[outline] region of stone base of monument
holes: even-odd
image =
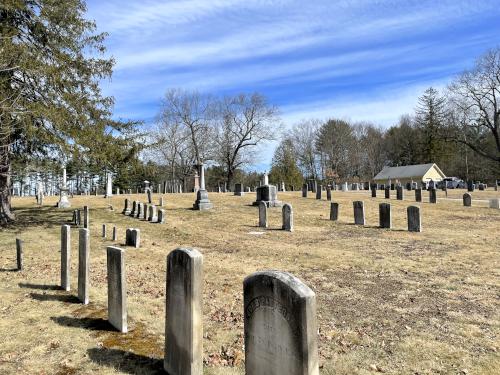
[[[193,205],[193,209],[196,210],[207,210],[213,208],[213,205],[208,198],[208,194],[206,190],[199,190],[197,193],[197,199]]]
[[[66,194],[66,192],[62,192],[61,190],[61,194],[59,202],[56,205],[57,208],[67,208],[71,207],[71,203],[69,202],[68,197]]]
[[[258,206],[260,202],[264,202],[268,207],[282,207],[283,203],[277,199],[277,190],[276,186],[272,185],[265,185],[257,188],[256,190],[257,196],[256,201],[252,204]]]

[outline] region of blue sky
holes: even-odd
[[[500,45],[500,0],[432,0],[375,0],[314,0],[308,1],[268,0],[89,0],[87,4],[89,18],[96,20],[99,30],[110,34],[106,42],[108,53],[117,60],[112,80],[104,84],[105,93],[115,97],[115,117],[142,120],[151,123],[158,111],[161,97],[168,88],[181,88],[223,94],[257,91],[265,95],[281,109],[284,126],[290,126],[301,119],[339,117],[359,121],[370,121],[383,126],[393,125],[403,113],[412,113],[419,95],[429,86],[443,88],[458,73],[470,67],[476,58],[487,50]],[[262,158],[254,164],[259,169],[265,169],[270,164],[275,143],[262,146]]]

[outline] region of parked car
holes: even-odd
[[[448,189],[462,188],[466,188],[466,183],[462,180],[456,177],[447,177],[438,183],[438,188],[442,188],[445,184]]]

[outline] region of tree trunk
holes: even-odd
[[[9,146],[2,146],[0,149],[0,222],[5,223],[10,222],[15,220],[15,215],[11,211],[11,167],[9,153]]]
[[[234,170],[231,169],[233,168],[228,168],[227,177],[227,189],[230,190],[232,186],[234,178]]]

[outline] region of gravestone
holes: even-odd
[[[202,308],[203,286],[203,257],[196,249],[178,248],[170,253],[167,257],[166,297],[165,345],[164,368],[168,374],[203,375],[203,313]]]
[[[144,207],[143,203],[139,202],[137,202],[136,211],[135,210],[136,217],[140,219],[142,217],[143,213],[145,207]]]
[[[392,228],[392,220],[391,209],[391,205],[387,203],[380,203],[379,208],[379,220],[380,228]]]
[[[63,172],[62,183],[60,187],[59,188],[60,193],[60,197],[58,202],[56,206],[59,208],[67,208],[71,207],[71,203],[69,202],[68,195],[69,190],[67,186],[66,168],[64,166],[63,168]]]
[[[107,237],[107,229],[106,224],[102,224],[102,237],[105,238]]]
[[[316,298],[315,293],[298,279],[289,273],[277,271],[261,271],[248,276],[244,281],[244,309],[245,375],[319,375],[317,327],[316,318]]]
[[[407,182],[406,185],[406,190],[411,191],[412,189],[412,184],[411,182]]]
[[[365,225],[365,218],[364,205],[363,201],[355,201],[353,202],[354,216],[354,224],[359,225]]]
[[[472,180],[468,180],[467,182],[467,186],[468,192],[474,192],[475,188],[475,186]]]
[[[485,189],[485,185],[483,183],[479,183],[479,191],[484,191]]]
[[[308,192],[308,188],[307,184],[303,184],[302,187],[302,196],[303,198],[307,198]]]
[[[235,186],[234,191],[234,195],[237,196],[243,196],[244,194],[243,185],[240,183],[236,183]]]
[[[149,208],[148,221],[153,222],[153,223],[157,221],[158,220],[157,215],[157,210],[156,206],[152,205],[150,205]]]
[[[489,208],[500,209],[500,200],[499,198],[489,199]]]
[[[420,188],[416,188],[415,191],[415,198],[416,202],[422,202],[422,189]]]
[[[159,209],[158,212],[158,218],[157,222],[160,224],[164,224],[165,223],[166,215],[166,211],[163,209]]]
[[[83,208],[84,214],[84,224],[83,224],[85,229],[90,229],[90,215],[89,208],[88,206],[84,206],[84,210]]]
[[[117,230],[116,226],[113,227],[112,236],[112,241],[117,241]]]
[[[259,204],[259,227],[267,228],[268,227],[267,214],[267,206],[265,202],[261,201]]]
[[[376,198],[377,196],[377,191],[376,186],[372,186],[371,189],[371,196],[372,198]]]
[[[117,247],[107,247],[107,268],[108,290],[108,320],[111,325],[121,332],[126,333],[127,331],[127,303],[125,265],[125,251]]]
[[[130,203],[129,199],[125,199],[124,204],[124,208],[122,212],[125,215],[130,215],[131,211],[130,210]]]
[[[429,202],[434,204],[437,203],[437,192],[435,188],[431,188],[430,190],[429,188]]]
[[[335,221],[339,220],[338,219],[339,209],[339,203],[333,202],[332,202],[330,206],[330,220]]]
[[[256,197],[256,201],[252,205],[259,205],[261,201],[265,202],[268,207],[282,207],[282,202],[278,200],[276,186],[272,185],[269,185],[267,173],[264,173],[262,185],[257,188]]]
[[[126,230],[126,246],[132,246],[136,248],[140,248],[140,229],[132,228],[130,228]]]
[[[69,292],[70,288],[70,273],[71,267],[70,250],[71,252],[70,240],[71,234],[69,225],[62,225],[61,228],[61,288]]]
[[[331,201],[332,197],[331,191],[331,187],[329,184],[326,188],[326,191],[327,201]]]
[[[404,191],[402,187],[403,186],[397,186],[396,189],[397,200],[403,200],[404,198]]]
[[[210,201],[208,197],[208,193],[206,190],[205,185],[204,164],[199,164],[198,168],[200,179],[200,188],[197,192],[197,198],[193,206],[193,210],[208,210],[213,208],[213,204]]]
[[[78,299],[84,304],[89,304],[89,287],[90,281],[89,277],[90,249],[90,238],[89,229],[83,228],[79,230],[79,253],[78,276]]]
[[[164,199],[165,198],[161,197],[159,199],[159,205],[160,207],[164,207]]]
[[[23,269],[23,242],[21,239],[17,238],[16,239],[16,257],[17,269],[18,271],[22,271]]]
[[[144,204],[143,209],[142,215],[141,215],[140,219],[147,220],[148,218],[149,209],[150,205],[148,204]]]
[[[282,212],[282,229],[286,231],[293,231],[293,210],[291,205],[286,203],[283,205]]]
[[[463,196],[463,206],[470,207],[472,203],[472,195],[468,193],[465,193]]]
[[[152,193],[151,188],[148,188],[147,190],[147,194],[148,204],[152,204]]]
[[[384,193],[385,191],[385,199],[390,199],[390,186],[385,186]]]
[[[137,201],[133,201],[132,206],[131,213],[130,211],[130,216],[135,217],[137,216],[137,207],[138,203]]]
[[[321,200],[322,198],[322,184],[321,186],[320,184],[316,190],[316,198],[317,200]]]
[[[420,208],[416,206],[408,206],[407,211],[408,231],[413,232],[421,232],[422,230],[421,217],[420,212]]]

